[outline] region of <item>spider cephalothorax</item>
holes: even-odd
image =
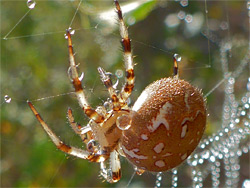
[[[29,106],[44,129],[57,147],[59,149],[71,155],[91,161],[100,163],[101,171],[101,175],[110,183],[117,182],[121,176],[121,170],[119,154],[126,157],[136,168],[139,174],[146,170],[154,172],[165,171],[175,167],[184,161],[194,150],[198,144],[203,134],[206,123],[206,109],[204,100],[201,91],[185,81],[178,78],[178,70],[176,57],[174,55],[174,76],[170,78],[163,78],[151,84],[145,89],[137,100],[132,108],[128,106],[127,102],[134,86],[134,79],[133,58],[131,50],[131,44],[126,27],[123,20],[121,9],[119,3],[115,0],[116,8],[119,20],[120,32],[122,38],[121,42],[123,47],[126,72],[125,83],[118,95],[113,85],[110,76],[103,68],[98,68],[102,81],[109,93],[111,100],[109,110],[103,106],[93,109],[88,103],[85,97],[81,80],[78,75],[77,66],[74,59],[71,35],[70,30],[67,30],[66,37],[68,39],[69,57],[70,66],[68,72],[69,77],[75,90],[78,101],[84,112],[90,119],[88,125],[82,127],[74,121],[71,108],[68,111],[68,118],[71,126],[77,135],[78,134],[86,145],[86,150],[84,150],[66,145],[58,138],[43,120],[30,101],[28,101]],[[110,159],[109,168],[106,168],[105,160]]]

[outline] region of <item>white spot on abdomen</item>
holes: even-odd
[[[167,153],[162,156],[163,157],[165,157],[173,155],[172,153]]]
[[[169,125],[165,117],[169,112],[168,111],[172,108],[172,104],[171,104],[168,102],[166,102],[162,107],[161,109],[160,107],[159,113],[154,120],[153,118],[151,124],[153,125],[148,125],[147,127],[150,132],[154,132],[162,123],[166,128],[168,131],[169,129]]]
[[[132,149],[132,151],[137,152],[141,151],[137,148],[133,148],[135,149]]]
[[[141,134],[141,138],[144,140],[148,140],[148,136],[145,134]]]
[[[155,162],[155,165],[158,167],[164,167],[165,166],[165,162],[163,160],[159,160]]]
[[[183,127],[182,125],[181,138],[184,138],[186,134],[187,130],[187,125],[186,123]]]
[[[153,148],[156,153],[158,153],[162,152],[163,148],[164,148],[164,144],[162,143],[157,144],[154,148]]]
[[[139,155],[135,154],[135,153],[132,148],[132,150],[127,150],[123,145],[122,148],[124,152],[125,153],[132,158],[143,159],[147,159],[148,157],[143,155]]]

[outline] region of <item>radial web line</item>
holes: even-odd
[[[19,19],[19,20],[13,27],[3,38],[5,40],[9,39],[7,38],[10,34],[18,25],[28,14],[32,9],[29,9],[23,16],[23,17]]]

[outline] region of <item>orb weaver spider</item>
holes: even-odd
[[[197,146],[203,134],[206,124],[206,105],[201,91],[184,80],[179,79],[178,74],[177,56],[174,56],[174,76],[158,80],[148,86],[141,94],[131,109],[128,105],[128,99],[134,87],[135,78],[134,73],[133,55],[131,49],[131,41],[128,35],[128,31],[123,19],[121,8],[117,0],[114,0],[119,21],[121,41],[123,48],[126,76],[124,85],[119,93],[117,93],[110,78],[110,74],[100,67],[98,69],[101,80],[108,90],[111,100],[109,110],[102,106],[93,109],[87,102],[82,85],[82,80],[78,75],[72,46],[71,31],[67,30],[66,34],[68,42],[69,58],[69,66],[68,75],[74,88],[77,99],[83,111],[90,120],[86,126],[81,126],[75,122],[70,107],[67,114],[70,125],[76,134],[80,136],[83,141],[86,145],[86,150],[67,145],[60,140],[44,121],[35,108],[32,103],[28,101],[28,105],[45,131],[59,150],[76,157],[99,163],[101,170],[100,174],[105,178],[107,182],[113,183],[118,181],[121,177],[121,168],[119,154],[125,157],[136,167],[138,175],[146,171],[157,172],[166,171],[179,165],[192,153]],[[105,162],[107,159],[111,160],[107,169]]]

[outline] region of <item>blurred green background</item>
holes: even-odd
[[[1,187],[119,187],[126,186],[133,173],[133,168],[126,159],[122,158],[122,170],[123,176],[120,182],[116,184],[110,184],[103,182],[99,176],[99,165],[68,156],[57,150],[37,122],[26,103],[27,99],[31,100],[45,120],[61,139],[71,145],[82,147],[81,141],[69,127],[66,117],[67,107],[72,107],[76,120],[83,125],[87,124],[87,119],[83,114],[74,95],[69,93],[73,90],[67,75],[68,61],[67,42],[64,38],[64,34],[73,19],[71,27],[77,31],[73,36],[74,49],[76,53],[76,61],[79,65],[79,71],[85,72],[84,83],[86,95],[91,105],[95,106],[101,105],[108,95],[99,78],[97,67],[101,65],[105,70],[115,73],[120,70],[124,70],[118,25],[110,22],[111,15],[108,11],[114,12],[114,5],[112,0],[100,1],[82,1],[74,18],[79,1],[53,1],[36,1],[35,9],[29,10],[25,1],[1,1],[1,130]],[[129,32],[133,47],[135,65],[136,84],[131,99],[132,104],[147,85],[162,77],[172,76],[173,54],[178,53],[182,58],[180,65],[180,77],[201,88],[206,95],[223,77],[221,69],[219,45],[221,41],[241,41],[233,45],[230,56],[230,68],[235,69],[248,49],[249,19],[245,1],[207,1],[208,14],[205,13],[205,2],[197,1],[189,1],[188,7],[178,1],[132,1],[120,1],[121,5],[130,5],[131,11],[128,6],[124,8],[125,20],[129,26]],[[206,135],[210,135],[217,130],[221,123],[221,119],[224,88],[222,84],[207,97],[208,111],[209,115]],[[155,174],[146,173],[141,176],[135,176],[130,187],[154,187]],[[236,80],[236,96],[240,98],[246,91],[247,78],[249,74],[249,68]],[[249,177],[248,156],[242,155],[241,181]],[[183,172],[183,181],[178,185],[186,187],[190,182],[189,170],[185,168]],[[170,175],[166,173],[163,180],[165,186],[170,185]],[[5,94],[12,98],[11,103],[5,103],[4,98]],[[210,32],[209,40],[203,35],[207,30],[207,25]],[[123,84],[124,76],[119,81],[119,86]],[[207,187],[211,181],[207,179]]]

